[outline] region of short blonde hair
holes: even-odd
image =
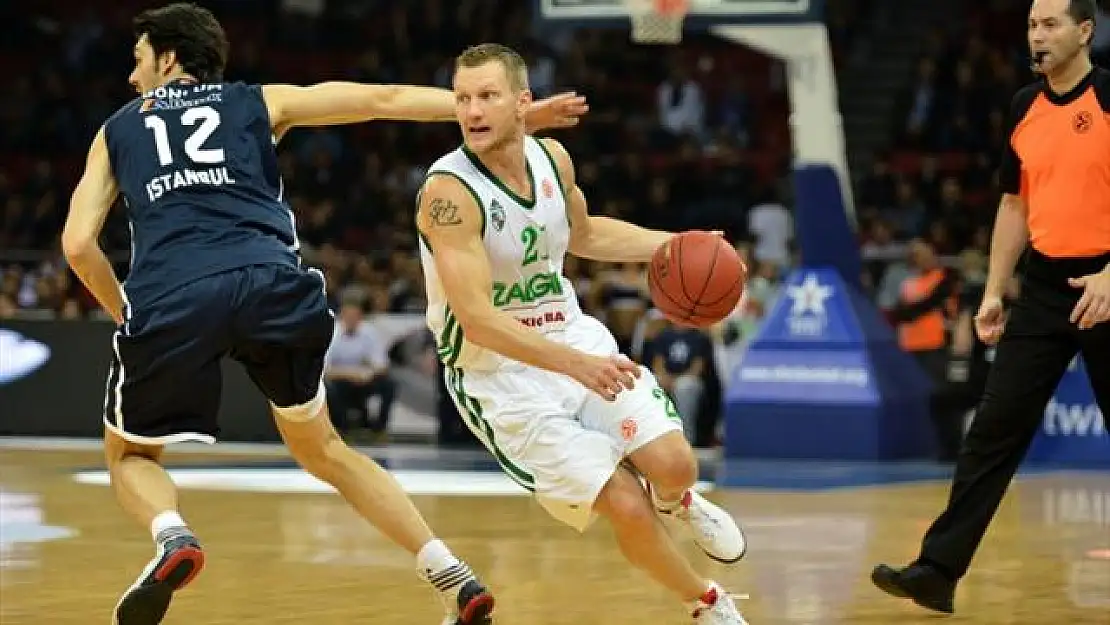
[[[509,47],[495,43],[485,43],[466,48],[456,59],[456,71],[460,68],[472,68],[479,67],[491,62],[498,62],[503,66],[512,88],[516,93],[529,89],[527,66],[521,55]]]

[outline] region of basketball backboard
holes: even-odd
[[[689,0],[690,6],[685,25],[694,29],[705,29],[711,26],[727,24],[792,23],[820,21],[825,0]],[[538,6],[537,17],[547,22],[568,23],[579,26],[603,27],[608,26],[629,26],[629,13],[625,0],[535,0]]]

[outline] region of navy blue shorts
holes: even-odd
[[[328,307],[323,276],[317,271],[274,265],[261,265],[242,268],[196,280],[149,304],[134,307],[128,320],[113,336],[114,356],[107,386],[104,419],[109,428],[141,442],[164,443],[186,440],[214,441],[219,435],[218,415],[222,385],[221,360],[228,355],[242,364],[255,384],[272,403],[282,407],[300,405],[312,400],[320,390],[325,358],[334,330],[334,318]]]

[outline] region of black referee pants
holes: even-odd
[[[1006,491],[1041,424],[1047,404],[1076,353],[1082,354],[1104,421],[1110,418],[1110,321],[1082,331],[1068,319],[1083,290],[1067,284],[1067,279],[1092,274],[1107,266],[1110,256],[1078,259],[1051,259],[1032,250],[1028,256],[1022,291],[1014,305],[996,353],[976,415],[959,455],[947,507],[925,535],[919,561],[932,565],[954,580],[963,577]]]

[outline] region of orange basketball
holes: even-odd
[[[747,277],[747,268],[734,248],[718,234],[702,231],[690,231],[676,235],[657,249],[652,258],[648,278],[651,297],[656,308],[671,322],[683,326],[704,328],[722,320],[734,310],[743,292]]]

